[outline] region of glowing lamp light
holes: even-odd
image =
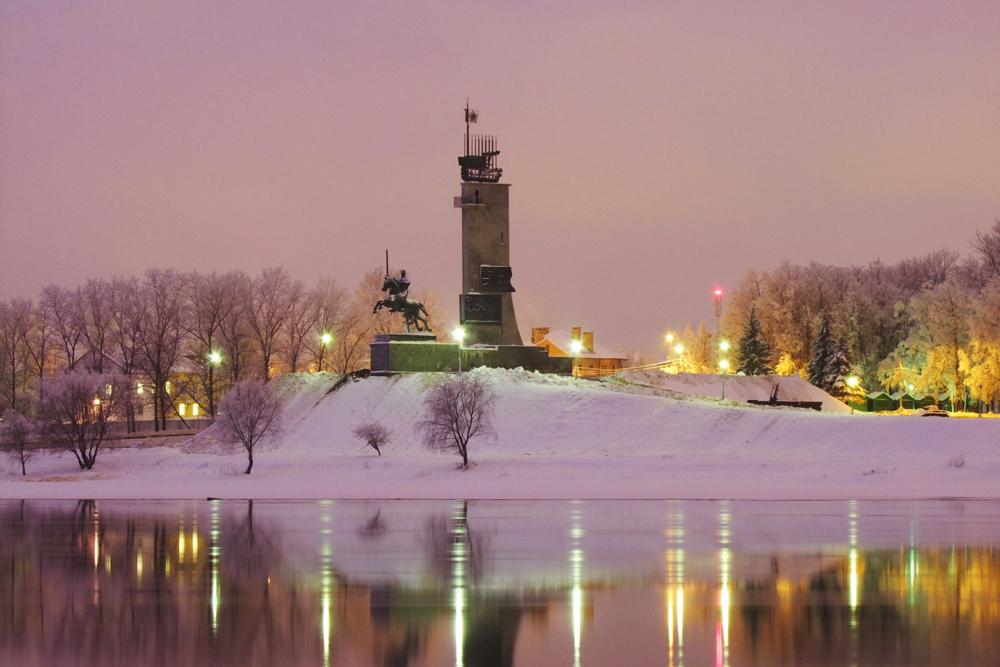
[[[729,341],[722,340],[719,346],[721,350],[724,352],[729,350],[730,349],[730,345]]]
[[[213,365],[217,365],[221,363],[222,358],[220,352],[214,351],[209,354],[209,360]]]
[[[721,297],[723,293],[721,289],[716,289],[714,292],[715,296],[717,297]]]
[[[672,343],[674,339],[674,335],[672,333],[668,333],[665,337],[668,343]]]
[[[457,327],[452,334],[454,339],[458,341],[461,345],[465,335],[464,327]]]
[[[721,369],[726,370],[729,368],[729,364],[728,360],[724,359],[720,360],[719,365]]]
[[[572,344],[572,350],[574,354],[580,354],[583,350],[583,344],[579,341],[574,341]]]
[[[859,383],[859,379],[855,376],[851,376],[846,379],[847,385],[853,389],[857,387]]]
[[[101,404],[101,400],[98,398],[94,398],[93,401],[93,405],[96,406],[100,406]]]
[[[321,341],[324,345],[328,345],[332,342],[332,338],[331,334],[327,333],[323,333],[321,336]]]
[[[674,347],[675,354],[676,353],[679,355],[683,353],[684,349],[683,345],[679,344]]]

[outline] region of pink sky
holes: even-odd
[[[626,344],[660,353],[665,329],[713,317],[712,288],[735,285],[747,268],[771,269],[784,259],[839,264],[893,261],[946,246],[967,253],[969,238],[1000,214],[1000,2],[816,2],[410,3],[272,2],[0,0],[0,298],[37,295],[41,287],[160,266],[208,271],[283,265],[308,282],[330,274],[349,287],[389,249],[394,263],[440,294],[454,316],[461,284],[460,211],[454,208],[465,99],[482,112],[478,130],[499,136],[504,181],[511,184],[511,235],[516,307],[521,326],[585,327],[604,345]]]

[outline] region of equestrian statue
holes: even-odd
[[[405,328],[408,333],[415,331],[431,331],[426,318],[428,314],[422,303],[407,298],[410,282],[404,269],[400,271],[399,278],[386,274],[381,288],[383,292],[388,291],[389,297],[377,301],[373,309],[373,314],[385,307],[391,312],[403,314]]]

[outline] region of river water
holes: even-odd
[[[1000,502],[484,501],[469,502],[395,501],[252,502],[248,501],[1,501],[0,506],[0,665],[354,665],[358,666],[841,665],[997,665],[1000,661]]]

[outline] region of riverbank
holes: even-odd
[[[0,498],[279,498],[656,499],[853,499],[1000,498],[1000,431],[996,420],[857,415],[759,407],[683,394],[617,380],[596,382],[518,372],[481,371],[497,388],[496,440],[471,443],[469,470],[457,469],[458,456],[425,449],[418,428],[424,392],[433,375],[353,380],[334,390],[335,376],[297,376],[283,380],[288,399],[285,434],[279,444],[256,453],[252,475],[243,475],[246,456],[220,450],[210,429],[181,443],[103,450],[93,471],[79,471],[71,455],[46,453],[30,463],[26,479],[9,462],[0,476]],[[378,420],[394,432],[394,442],[379,456],[351,435],[352,427],[365,420]]]

